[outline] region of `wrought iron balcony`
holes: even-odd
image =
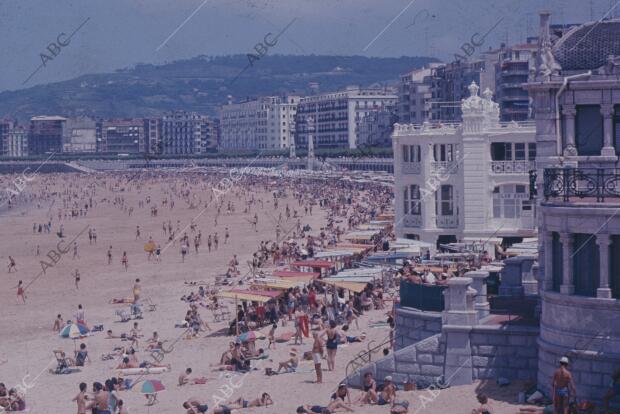
[[[420,174],[421,170],[421,163],[419,162],[404,162],[402,165],[402,173],[405,174]]]
[[[420,228],[422,225],[422,216],[418,215],[405,215],[403,221],[403,223],[404,227],[409,228]]]
[[[490,165],[491,169],[491,173],[496,174],[527,174],[530,170],[535,169],[535,161],[519,160],[521,161],[491,161]]]
[[[444,175],[447,174],[458,174],[458,161],[436,161],[431,163],[432,172]]]
[[[587,201],[605,202],[606,198],[620,198],[620,170],[611,168],[546,168],[543,175],[544,185],[544,194],[545,200],[561,198],[565,202],[570,202],[574,199],[583,199]]]
[[[436,218],[436,226],[439,228],[457,228],[459,224],[458,216],[457,215],[447,216],[438,215]]]

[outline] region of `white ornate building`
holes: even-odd
[[[463,122],[459,124],[396,125],[393,138],[396,205],[396,225],[397,237],[413,238],[432,243],[443,243],[455,241],[486,241],[492,238],[528,237],[535,235],[535,205],[530,199],[529,182],[529,171],[535,169],[536,146],[534,125],[525,123],[499,123],[499,106],[491,100],[492,92],[487,89],[482,97],[478,96],[479,87],[473,82],[469,87],[470,97],[462,101]]]

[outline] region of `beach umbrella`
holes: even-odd
[[[61,330],[59,335],[64,338],[68,338],[75,339],[88,335],[89,329],[82,325],[77,323],[73,323],[66,326]]]
[[[145,380],[142,384],[140,388],[140,393],[145,394],[155,394],[157,393],[165,390],[165,387],[160,380]]]
[[[154,251],[156,247],[156,244],[153,242],[151,241],[145,244],[144,245],[144,251],[149,253]]]
[[[237,341],[241,342],[245,342],[254,341],[257,339],[265,339],[264,335],[259,332],[255,331],[250,331],[243,333],[237,337]]]

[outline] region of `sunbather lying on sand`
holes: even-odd
[[[262,393],[261,397],[251,400],[246,400],[240,397],[236,400],[232,401],[227,404],[227,407],[232,410],[238,409],[258,407],[262,407],[266,406],[273,405],[273,401],[268,393]]]

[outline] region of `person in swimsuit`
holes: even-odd
[[[77,414],[86,414],[86,404],[87,396],[86,394],[87,384],[83,382],[79,384],[79,388],[80,392],[74,397],[72,401],[75,401],[77,405]]]
[[[350,394],[347,386],[343,383],[341,383],[338,387],[336,392],[331,395],[331,401],[337,400],[339,399],[345,402],[345,398],[349,407],[351,404]]]
[[[198,400],[194,398],[190,398],[188,401],[184,402],[182,406],[187,410],[186,413],[189,414],[199,414],[206,413],[208,410],[208,405],[202,403]]]
[[[472,410],[472,414],[492,414],[492,412],[488,404],[488,399],[486,395],[484,394],[478,394],[477,397],[478,402],[480,403],[480,407],[476,409]]]
[[[329,324],[329,328],[326,329],[323,334],[326,338],[327,359],[328,365],[328,370],[331,371],[335,368],[335,360],[340,336],[338,331],[336,328],[336,322],[332,320]]]
[[[363,395],[361,401],[362,404],[370,404],[373,402],[377,402],[378,398],[376,390],[376,382],[373,377],[371,372],[367,372],[364,376],[363,383]]]
[[[273,405],[273,401],[268,393],[263,393],[260,398],[257,398],[253,400],[246,400],[241,397],[234,401],[228,402],[227,407],[232,410],[246,408],[261,407],[265,407],[271,405]]]
[[[385,405],[392,404],[396,397],[396,388],[393,382],[391,376],[385,376],[384,381],[383,388],[377,397],[377,405]]]
[[[313,332],[313,339],[314,339],[312,351],[312,356],[315,368],[316,376],[317,378],[316,383],[322,383],[322,369],[321,365],[323,354],[323,342],[318,332]]]
[[[103,387],[101,383],[95,382],[93,385],[94,400],[87,405],[87,410],[95,408],[97,413],[98,414],[112,414],[108,408],[108,404],[109,396],[107,391],[103,391]]]
[[[25,289],[24,289],[22,280],[19,280],[17,287],[16,285],[17,291],[17,295],[18,299],[21,298],[24,304],[26,303],[25,294]]]
[[[554,414],[569,414],[569,402],[571,397],[575,398],[576,392],[575,385],[571,374],[568,370],[569,361],[567,357],[562,357],[560,360],[560,366],[553,375],[552,382],[552,389]]]

